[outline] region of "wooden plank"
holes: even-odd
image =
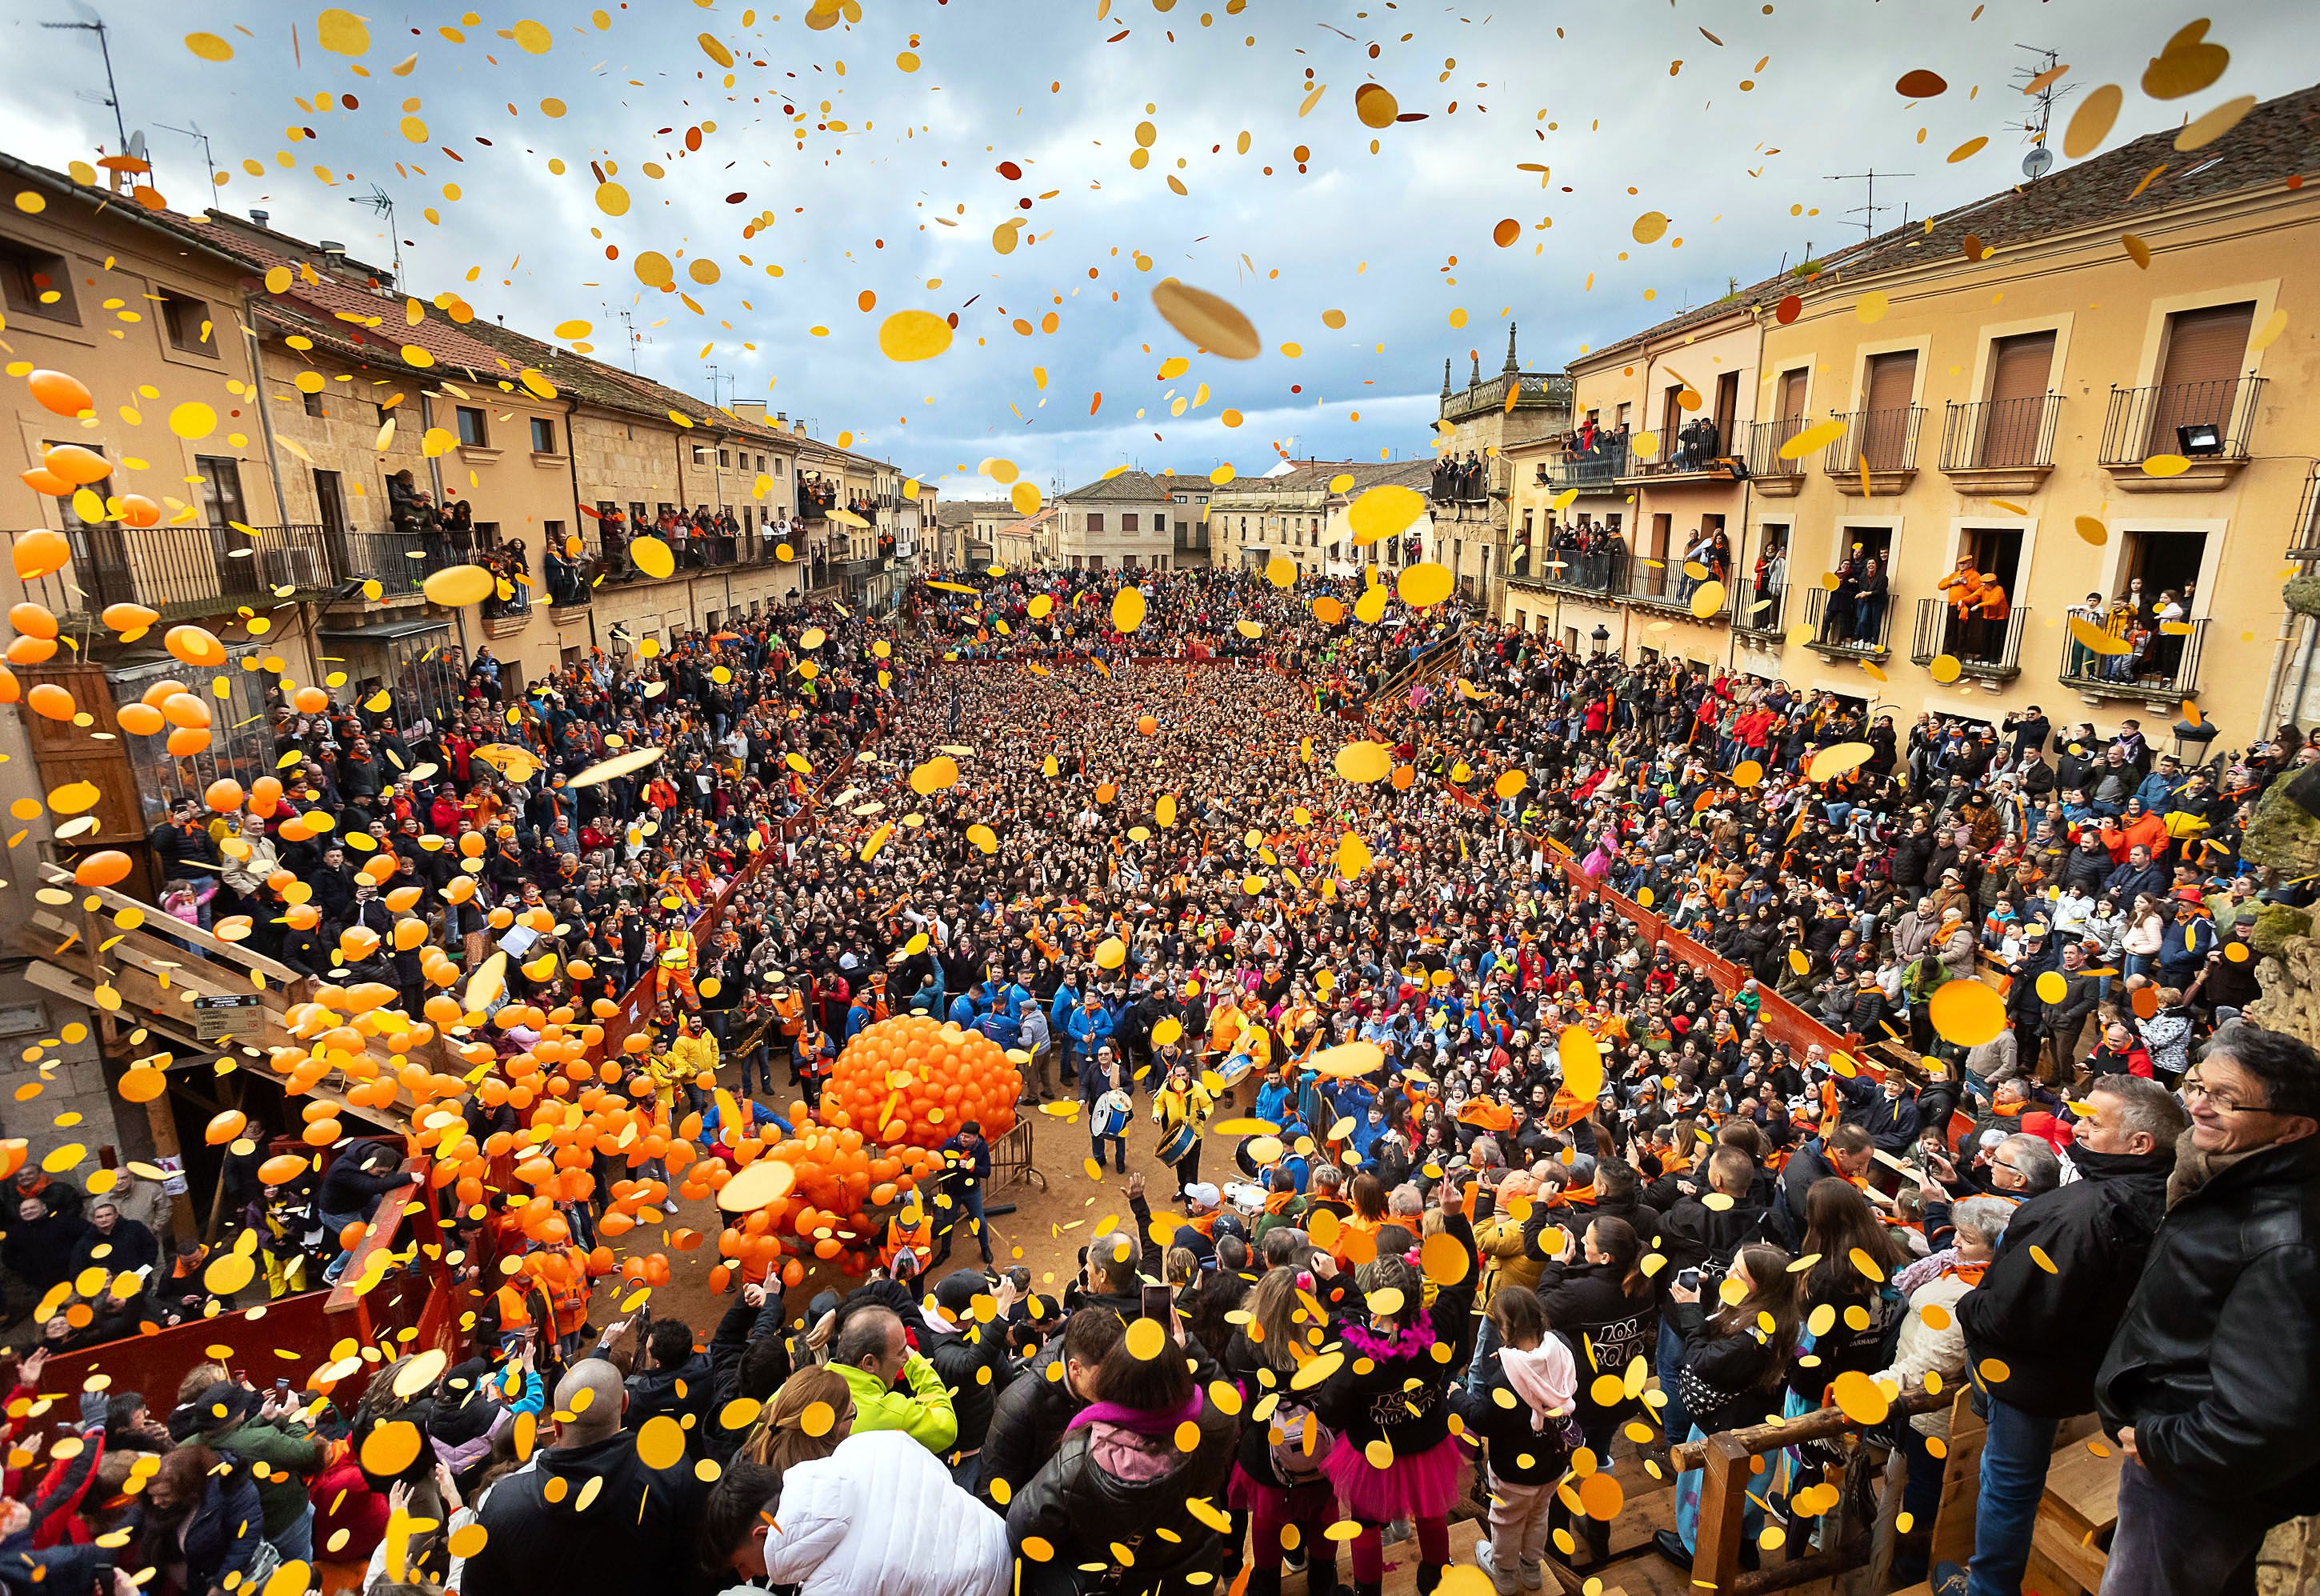
[[[1698,1519],[1691,1577],[1694,1583],[1718,1592],[1734,1591],[1738,1580],[1741,1542],[1744,1536],[1752,1453],[1742,1437],[1745,1431],[1711,1434],[1701,1444],[1705,1474]]]
[[[144,913],[149,922],[173,920],[171,933],[217,957],[266,975],[270,979],[287,985],[304,979],[289,967],[264,955],[217,937],[195,925],[176,920],[160,909],[106,887],[86,888],[74,883],[70,872],[51,865],[42,865],[42,877],[48,884],[77,893],[88,893],[113,910],[135,909]]]
[[[1829,1407],[1783,1423],[1758,1425],[1729,1433],[1750,1453],[1771,1453],[1810,1441],[1829,1439],[1862,1429],[1839,1409]],[[1908,1392],[1891,1405],[1894,1410],[1913,1415],[1931,1411],[1946,1404],[1952,1399],[1919,1390]],[[1700,1468],[1708,1453],[1708,1441],[1682,1443],[1671,1448],[1672,1465],[1680,1472]]]
[[[2080,1441],[2057,1450],[2051,1460],[2041,1506],[2042,1518],[2053,1511],[2075,1532],[2106,1534],[2116,1525],[2122,1457],[2106,1443],[2107,1455],[2098,1455]]]
[[[1986,1422],[1972,1411],[1969,1387],[1962,1383],[1951,1410],[1947,1456],[1944,1461],[1941,1498],[1931,1530],[1930,1562],[1965,1564],[1970,1559],[1974,1541],[1980,1465],[1987,1433]]]
[[[2071,1531],[2070,1528],[2046,1512],[2043,1508],[2034,1526],[2032,1558],[2024,1581],[2024,1590],[2035,1589],[2043,1596],[2072,1596],[2072,1592],[2094,1592],[2100,1589],[2107,1555]],[[2044,1578],[2039,1577],[2041,1562],[2052,1572]]]

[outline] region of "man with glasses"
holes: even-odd
[[[2320,1508],[2320,1055],[2288,1034],[2241,1023],[2219,1032],[2182,1086],[2191,1124],[2173,1201],[2096,1383],[2099,1412],[2127,1459],[2120,1477],[2117,1528],[2102,1586],[2103,1596],[2253,1590],[2256,1553],[2272,1524]]]
[[[2071,1156],[2081,1177],[2022,1202],[1980,1287],[1960,1300],[1956,1310],[1977,1393],[1986,1407],[1988,1430],[1980,1467],[1974,1553],[1969,1571],[1944,1564],[1933,1581],[1937,1596],[2018,1596],[2058,1424],[2093,1408],[2095,1372],[2136,1283],[2162,1213],[2183,1110],[2164,1088],[2136,1076],[2107,1076],[2096,1084]],[[2009,1165],[2028,1162],[2023,1137],[2001,1141],[1996,1156]]]

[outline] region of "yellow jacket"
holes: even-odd
[[[1197,1129],[1204,1124],[1215,1107],[1213,1095],[1205,1085],[1196,1080],[1182,1092],[1168,1087],[1155,1093],[1153,1116],[1168,1132],[1188,1120]]]
[[[704,1073],[713,1075],[720,1061],[720,1047],[713,1034],[703,1030],[677,1035],[670,1043],[668,1055],[676,1073],[676,1078],[688,1079]]]

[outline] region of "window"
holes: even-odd
[[[1128,533],[1136,533],[1139,529],[1139,518],[1137,512],[1123,512],[1121,519],[1121,531]]]
[[[556,423],[553,418],[533,416],[530,422],[532,452],[539,454],[554,454],[557,452]]]
[[[303,410],[306,415],[313,418],[321,419],[327,416],[322,394],[318,392],[301,394]]]
[[[334,540],[342,538],[348,525],[347,506],[340,473],[317,468],[313,473],[320,522],[328,537]]]
[[[648,505],[642,502],[629,502],[628,512],[631,532],[640,530],[649,521]]]
[[[730,467],[730,451],[720,448],[718,451],[718,462],[720,469]]]
[[[171,346],[181,351],[214,356],[218,351],[208,306],[203,300],[163,290],[158,294],[164,329]]]
[[[223,526],[235,521],[248,524],[239,475],[239,461],[230,457],[195,456],[195,472],[203,480],[200,488],[205,521],[211,526]]]
[[[76,325],[80,324],[66,261],[60,256],[10,240],[0,239],[0,300],[8,313],[42,317]]]
[[[58,501],[61,510],[65,525],[68,530],[86,528],[95,524],[84,520],[74,509],[74,494]],[[88,485],[100,500],[110,496],[111,480],[110,476]],[[96,453],[104,454],[103,447],[93,442],[81,444]],[[65,440],[47,440],[43,446],[47,448],[59,447]]]
[[[488,446],[487,419],[485,411],[478,407],[458,406],[456,415],[458,439],[462,446],[480,448]]]
[[[1089,512],[1085,515],[1083,530],[1090,533],[1101,533],[1105,530],[1103,514],[1100,512]]]
[[[1153,531],[1156,534],[1165,534],[1168,530],[1168,521],[1165,513],[1154,517]]]
[[[2172,313],[2168,319],[2166,348],[2158,379],[2160,389],[2151,411],[2151,428],[2146,439],[2146,453],[2180,452],[2179,427],[2212,425],[2226,441],[2232,440],[2245,354],[2256,305],[2251,301]]]

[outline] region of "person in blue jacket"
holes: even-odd
[[[1049,1028],[1057,1046],[1067,1049],[1070,1046],[1070,1020],[1081,1005],[1080,978],[1076,975],[1067,973],[1049,1005]]]
[[[984,1006],[988,990],[983,982],[978,981],[950,1001],[946,1018],[964,1029],[971,1028]]]
[[[1293,1095],[1284,1070],[1269,1077],[1259,1086],[1253,1112],[1257,1120],[1279,1125],[1294,1117]]]
[[[1019,976],[996,986],[990,995],[993,1006],[1003,1010],[1010,1020],[1020,1021],[1024,1006],[1034,1001],[1032,994]]]
[[[1083,1083],[1093,1066],[1097,1050],[1110,1039],[1115,1025],[1115,1017],[1098,994],[1091,990],[1066,1017],[1066,1029],[1071,1038],[1071,1047]]]

